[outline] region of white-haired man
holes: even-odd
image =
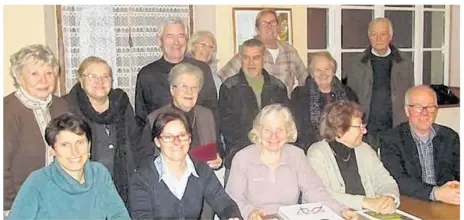
[[[368,140],[373,147],[377,147],[376,141],[379,133],[389,129],[407,120],[406,116],[403,109],[404,105],[404,95],[407,89],[414,86],[414,75],[413,64],[409,58],[395,47],[391,43],[393,36],[393,30],[391,22],[386,18],[377,18],[369,23],[368,36],[371,45],[361,54],[344,70],[345,78],[347,78],[347,85],[355,91],[360,103],[365,111],[365,122],[368,123]]]
[[[394,128],[380,135],[381,159],[384,165],[397,182],[400,190],[401,195],[411,196],[424,200],[440,201],[451,204],[460,204],[460,146],[459,135],[451,129],[445,126],[439,125],[434,123],[438,111],[437,98],[435,93],[429,86],[421,85],[412,88],[407,91],[404,99],[405,103],[404,109],[409,121],[401,124]]]

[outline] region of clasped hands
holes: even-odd
[[[373,211],[377,213],[385,214],[389,214],[394,213],[396,209],[396,205],[393,198],[390,196],[381,195],[377,195],[376,198],[368,198],[366,197],[363,201],[363,208]]]

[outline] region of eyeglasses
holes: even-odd
[[[433,113],[437,111],[438,107],[439,106],[433,105],[424,106],[417,104],[415,105],[407,105],[412,108],[414,112],[419,113],[420,113],[425,109],[426,109],[428,113]]]
[[[187,92],[190,91],[194,93],[198,92],[200,88],[197,86],[190,86],[182,84],[178,84],[180,85],[173,85],[173,87],[178,89],[183,92]]]
[[[166,143],[169,143],[174,142],[174,141],[176,138],[179,142],[184,141],[188,141],[190,138],[191,137],[189,133],[180,133],[182,134],[174,135],[160,135],[161,140]]]
[[[362,124],[360,125],[350,125],[351,127],[360,128],[366,128],[367,126],[367,124]]]
[[[277,26],[277,22],[278,21],[274,20],[270,22],[265,21],[261,21],[259,24],[259,26],[263,28],[272,26],[273,27]]]
[[[88,78],[89,79],[94,82],[100,79],[103,81],[107,81],[111,80],[112,76],[110,75],[105,75],[99,76],[96,74],[85,74],[87,75],[83,75],[83,76]]]
[[[309,215],[316,214],[320,212],[325,212],[325,209],[324,211],[322,204],[321,206],[313,207],[312,209],[300,207],[301,208],[297,211],[297,215]]]
[[[207,44],[203,42],[196,42],[198,43],[194,43],[200,45],[202,48],[206,48],[211,50],[215,50],[215,46]]]

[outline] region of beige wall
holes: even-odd
[[[449,80],[450,78],[450,86],[460,86],[460,6],[458,5],[454,5],[452,6],[451,7],[451,30],[450,53],[450,75]]]
[[[32,44],[47,44],[56,54],[57,50],[57,47],[55,11],[54,6],[22,6],[4,5],[3,23],[4,57],[4,68],[3,72],[4,86],[4,97],[15,90],[13,79],[9,73],[10,64],[9,59],[10,55],[16,52],[23,47]]]

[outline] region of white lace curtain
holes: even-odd
[[[162,52],[158,44],[159,32],[168,19],[175,18],[182,18],[190,31],[190,14],[188,5],[163,5],[113,6],[109,5],[93,6],[62,5],[61,10],[62,26],[66,83],[66,92],[69,92],[77,81],[77,70],[82,60],[89,56],[97,56],[103,58],[111,65],[113,72],[113,88],[120,88],[127,92],[133,106],[134,104],[136,79],[138,71],[147,64],[161,57]]]

